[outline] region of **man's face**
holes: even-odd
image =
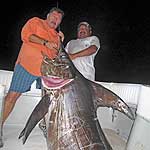
[[[91,32],[89,28],[85,25],[81,25],[78,29],[77,37],[80,39],[88,37],[91,35]]]
[[[49,23],[50,28],[56,29],[59,25],[61,22],[62,18],[62,14],[57,12],[58,11],[54,11],[50,13],[49,13],[47,17],[48,25]]]

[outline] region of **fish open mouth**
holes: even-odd
[[[43,76],[42,79],[42,84],[45,88],[50,89],[58,89],[71,82],[73,79],[65,79],[53,76],[48,76],[50,77]]]

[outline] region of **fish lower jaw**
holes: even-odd
[[[66,80],[61,78],[55,77],[42,77],[42,83],[43,87],[45,87],[47,89],[58,89],[71,82],[73,79],[66,79]]]

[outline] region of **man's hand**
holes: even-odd
[[[64,35],[62,31],[58,31],[60,32],[58,34],[62,42],[64,41]]]
[[[47,48],[51,49],[55,49],[56,50],[58,46],[57,45],[56,43],[48,41],[45,45]]]

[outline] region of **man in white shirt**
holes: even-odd
[[[100,48],[100,42],[97,36],[93,36],[92,33],[92,29],[88,22],[80,22],[78,26],[77,33],[77,39],[70,40],[67,44],[65,48],[67,53],[68,53],[71,59],[76,67],[83,76],[88,79],[94,81],[95,79],[95,73],[94,60],[97,53]]]

